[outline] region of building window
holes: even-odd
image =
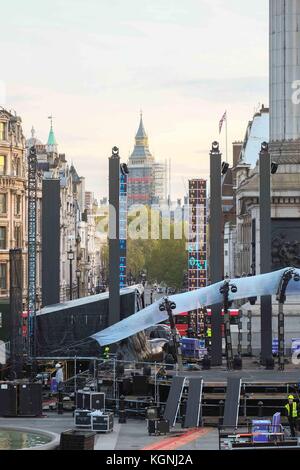
[[[21,197],[20,195],[16,195],[15,202],[15,213],[16,215],[20,215],[21,213]]]
[[[0,215],[2,214],[6,214],[7,210],[7,195],[3,193],[0,193]]]
[[[5,250],[6,248],[6,227],[0,227],[0,249]]]
[[[20,177],[21,175],[21,163],[19,158],[17,158],[16,161],[16,176]]]
[[[6,123],[2,122],[0,122],[0,141],[2,140],[6,140]]]
[[[15,244],[16,248],[22,248],[21,231],[21,227],[17,225],[15,227]]]
[[[0,176],[3,175],[5,175],[6,171],[6,157],[2,155],[0,155]]]
[[[7,287],[7,265],[5,264],[0,264],[0,289],[6,289]]]

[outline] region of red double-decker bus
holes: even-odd
[[[188,325],[188,314],[189,313],[185,312],[181,314],[174,317],[175,321],[176,327],[181,336],[183,337],[187,335]],[[229,310],[231,321],[232,323],[236,323],[236,319],[238,318],[239,314],[239,310],[237,309],[231,309]],[[211,317],[211,310],[207,308],[207,313],[208,317]],[[224,316],[224,312],[222,309],[222,316]]]

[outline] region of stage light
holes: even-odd
[[[233,285],[231,287],[231,291],[233,294],[237,293],[238,289],[237,290],[237,286]]]
[[[276,174],[279,166],[277,163],[273,162],[271,162],[271,173],[272,175]]]
[[[222,175],[226,175],[226,172],[227,174],[229,168],[229,164],[227,162],[223,162],[222,165],[222,172],[221,170]]]

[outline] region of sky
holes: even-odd
[[[1,5],[1,46],[0,91],[6,89],[5,100],[1,104],[21,116],[26,137],[30,137],[32,124],[40,141],[46,142],[50,130],[48,116],[53,115],[55,133],[60,153],[65,153],[68,160],[74,163],[80,175],[86,177],[86,189],[94,192],[96,197],[107,195],[108,175],[108,159],[114,146],[119,147],[122,160],[126,162],[133,149],[141,109],[149,138],[150,150],[158,161],[172,160],[172,199],[184,197],[189,178],[209,176],[209,153],[212,141],[219,140],[225,158],[225,132],[219,135],[218,124],[227,109],[229,160],[232,154],[232,141],[243,140],[248,122],[261,104],[268,105],[268,0],[183,0],[42,0],[11,0]]]

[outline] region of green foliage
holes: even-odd
[[[149,213],[149,239],[145,240],[141,239],[133,240],[129,238],[127,242],[127,274],[131,273],[132,277],[138,281],[141,272],[145,272],[147,281],[152,283],[156,282],[160,284],[163,283],[170,287],[181,288],[183,283],[184,273],[187,269],[187,261],[186,240],[184,237],[180,240],[174,240],[174,224],[170,224],[170,239],[162,239],[162,221],[160,218],[159,227],[159,234],[160,239],[156,240],[151,240],[150,217]],[[105,246],[102,251],[105,258],[105,264],[108,265],[108,246]],[[134,219],[131,216],[128,223]]]

